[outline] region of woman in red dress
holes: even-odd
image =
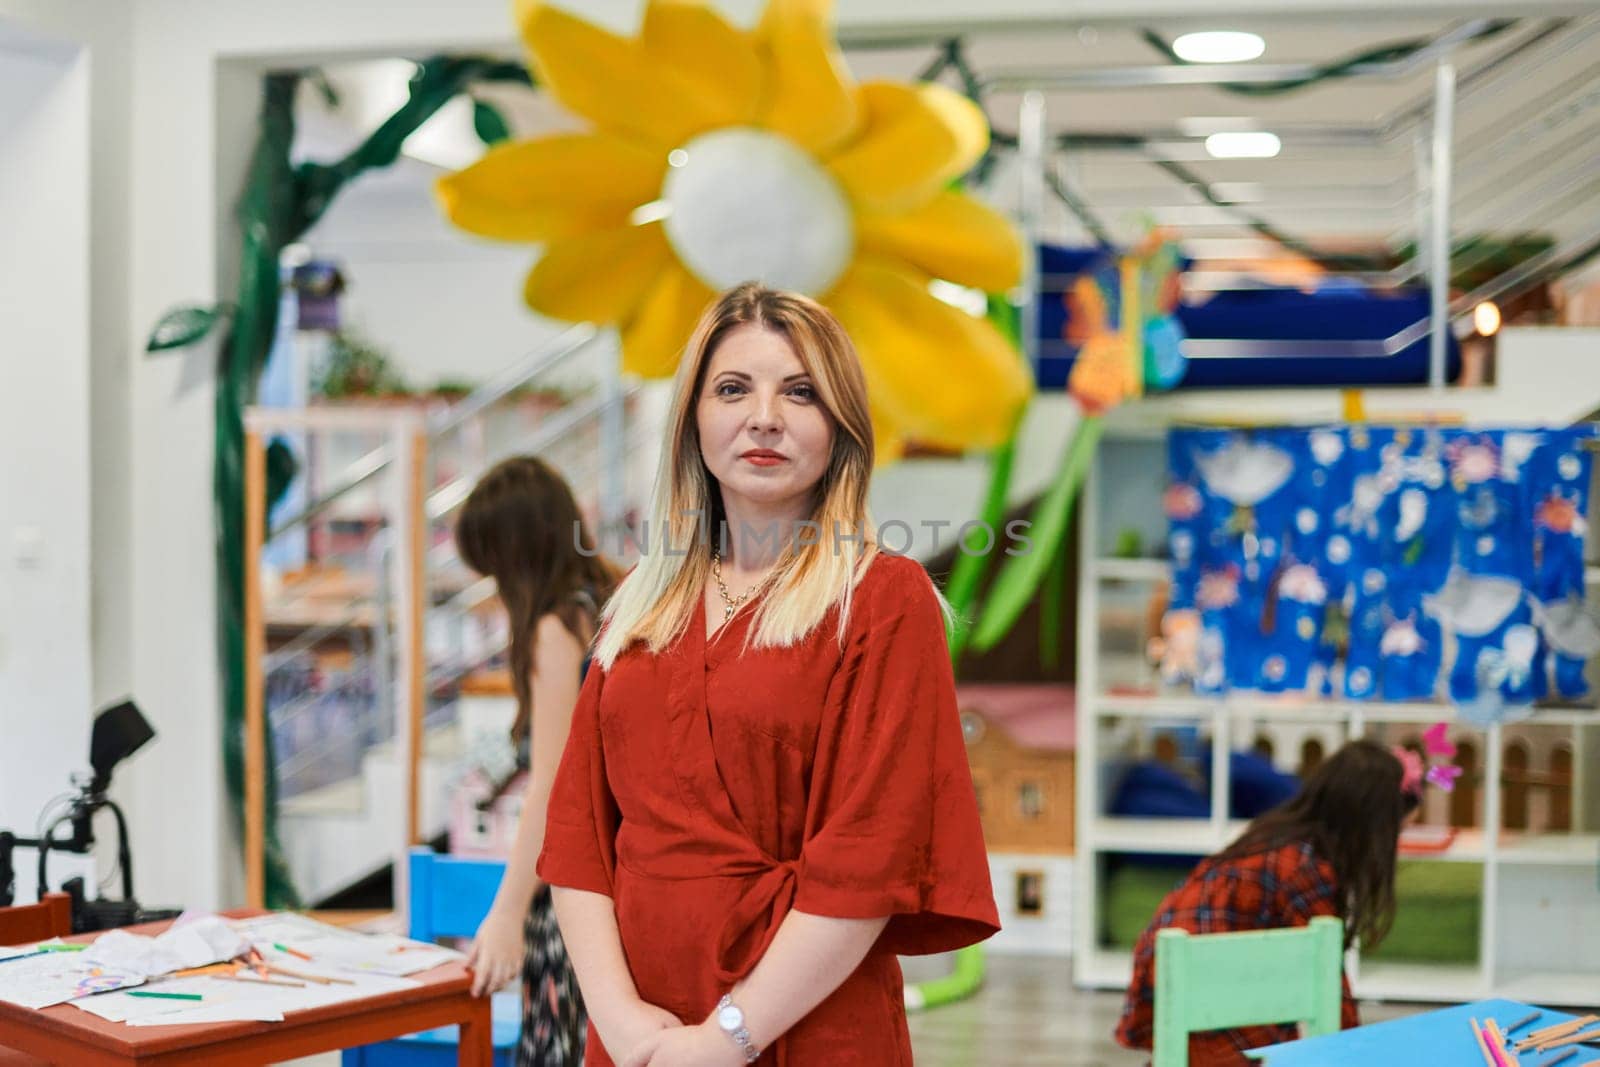
[[[943,602],[919,563],[878,550],[865,505],[874,449],[864,376],[848,339],[829,312],[805,298],[746,285],[725,294],[702,318],[679,374],[643,557],[609,603],[550,801],[539,876],[553,886],[557,914],[590,1014],[589,1063],[602,1065],[911,1064],[899,955],[948,951],[991,936],[999,927],[947,654]]]
[[[1392,751],[1368,739],[1348,743],[1311,773],[1294,798],[1255,819],[1237,841],[1221,853],[1202,861],[1181,885],[1168,894],[1134,950],[1134,972],[1115,1037],[1127,1048],[1151,1049],[1154,1028],[1155,942],[1160,929],[1178,928],[1197,934],[1305,926],[1316,916],[1335,916],[1343,919],[1347,949],[1358,939],[1369,952],[1382,941],[1395,916],[1394,881],[1400,828],[1421,799],[1422,773],[1413,756]],[[1191,1067],[1248,1067],[1244,1051],[1298,1038],[1295,1025],[1270,1025],[1197,1033],[1188,1042]],[[1357,1007],[1345,980],[1341,1014],[1342,1028],[1359,1026]]]

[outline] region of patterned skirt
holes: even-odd
[[[529,909],[524,929],[524,958],[522,978],[522,1025],[516,1061],[518,1067],[580,1067],[584,1060],[587,1020],[581,996],[559,931],[548,886],[539,890]]]

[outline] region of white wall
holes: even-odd
[[[340,262],[348,286],[341,302],[342,323],[374,342],[389,355],[412,388],[427,388],[446,378],[479,383],[512,364],[567,327],[534,315],[521,300],[523,280],[539,254],[535,248],[476,239],[447,223],[430,189],[438,170],[404,158],[387,172],[363,176],[344,191],[334,207],[304,239],[315,255]]]
[[[0,0],[0,38],[55,42],[57,50],[76,49],[87,81],[90,155],[87,164],[90,245],[88,327],[90,371],[88,378],[90,473],[90,617],[91,697],[97,706],[127,693],[131,684],[130,597],[131,492],[129,486],[130,435],[128,285],[129,200],[127,179],[129,138],[131,50],[129,44],[131,22],[127,0]]]
[[[41,803],[65,789],[69,771],[86,766],[90,711],[129,691],[131,680],[131,528],[128,309],[128,201],[126,181],[131,57],[127,0],[0,0],[0,111],[0,320],[6,328],[0,347],[0,521],[0,826],[31,833]],[[45,542],[35,567],[18,567],[16,527],[39,529]],[[65,858],[52,875],[68,872]]]
[[[0,392],[0,522],[0,809],[0,825],[29,835],[45,802],[68,786],[68,771],[86,766],[90,696],[89,609],[89,304],[88,231],[89,72],[86,58],[70,44],[0,28],[0,249],[0,365],[5,385]]]

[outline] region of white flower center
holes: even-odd
[[[829,291],[851,260],[854,240],[851,206],[835,179],[808,154],[781,136],[754,128],[725,128],[699,136],[674,152],[660,195],[667,212],[664,225],[667,238],[683,264],[710,287],[720,290],[753,279],[769,286],[819,296]]]

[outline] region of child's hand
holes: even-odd
[[[524,949],[522,931],[524,917],[510,914],[497,906],[491,910],[480,926],[469,952],[467,965],[473,973],[472,994],[481,997],[499,989],[518,976],[523,964]]]

